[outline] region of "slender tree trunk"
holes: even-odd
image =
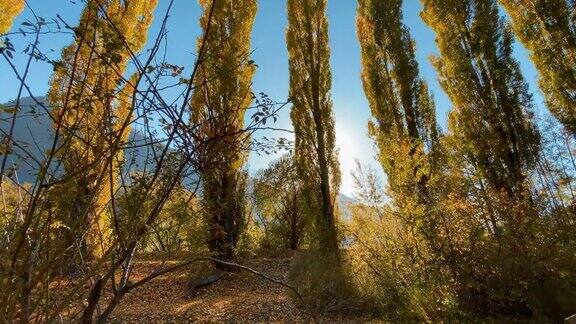
[[[233,261],[235,257],[234,253],[236,232],[237,230],[235,225],[236,210],[234,206],[234,184],[229,173],[226,173],[222,178],[220,183],[221,187],[221,192],[219,196],[219,203],[212,211],[214,219],[214,223],[217,227],[212,231],[211,244],[211,249],[219,260],[228,261]],[[229,268],[219,263],[215,263],[216,267],[221,270],[229,270]]]
[[[330,251],[337,250],[338,246],[336,235],[334,214],[334,210],[332,202],[330,183],[330,169],[328,165],[324,126],[322,118],[322,109],[320,101],[320,73],[318,64],[315,63],[314,55],[312,55],[312,60],[314,68],[312,75],[312,92],[313,102],[312,113],[315,126],[317,146],[317,153],[321,178],[320,179],[323,219],[324,223],[322,227],[324,231],[322,239],[324,240],[321,248]],[[313,41],[309,40],[313,48]]]
[[[94,314],[101,296],[104,285],[104,281],[100,277],[95,284],[91,292],[88,300],[88,304],[83,313],[81,321],[82,324],[88,324],[92,323]]]
[[[334,210],[332,202],[330,183],[330,171],[326,155],[324,128],[320,115],[321,113],[319,99],[319,94],[316,92],[314,96],[314,111],[313,115],[315,123],[316,134],[318,147],[317,152],[319,162],[319,166],[321,178],[320,180],[323,218],[324,223],[322,227],[326,233],[322,233],[324,242],[322,248],[332,252],[338,248],[338,244],[336,236]]]
[[[297,225],[297,212],[295,204],[293,204],[291,221],[290,245],[290,250],[297,250],[299,241]]]

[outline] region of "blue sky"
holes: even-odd
[[[339,147],[342,176],[341,192],[348,195],[353,194],[353,183],[350,174],[356,158],[378,170],[383,177],[379,165],[374,158],[375,152],[371,141],[367,136],[367,122],[371,115],[363,91],[360,76],[360,51],[355,28],[356,0],[329,0],[328,13],[330,26],[331,58],[333,82],[332,93],[336,121],[337,143]],[[287,21],[284,0],[260,0],[252,41],[254,51],[253,58],[259,67],[254,79],[254,93],[264,92],[274,99],[280,101],[287,99],[289,81],[285,31]],[[197,37],[201,34],[198,25],[200,8],[196,0],[175,0],[168,25],[169,29],[167,59],[171,63],[187,67],[188,74],[194,61],[194,51]],[[437,53],[434,41],[434,33],[420,20],[419,13],[421,8],[419,0],[404,0],[404,21],[410,29],[417,45],[417,57],[422,77],[428,82],[436,100],[438,118],[443,127],[451,104],[436,80],[436,74],[428,59],[430,55]],[[28,0],[29,5],[39,15],[49,20],[58,14],[71,25],[76,24],[83,5],[81,0]],[[534,97],[537,108],[543,106],[536,84],[537,75],[523,48],[517,44],[514,50]],[[34,95],[45,95],[52,68],[47,64],[36,64],[29,78]],[[0,103],[15,99],[18,85],[14,80],[5,62],[0,62]],[[71,36],[55,35],[42,36],[41,47],[54,59],[58,58],[61,48],[71,41]],[[273,157],[259,156],[252,154],[249,161],[250,170],[254,171],[267,165]],[[288,109],[282,112],[277,126],[291,129]],[[12,40],[18,50],[22,50],[30,39],[13,35]],[[168,5],[169,0],[159,0],[156,17],[161,18]],[[14,22],[16,27],[32,16],[28,10]],[[156,20],[149,32],[154,36],[160,28],[160,19]],[[16,55],[15,64],[22,69],[24,61],[23,55]],[[276,134],[283,137],[287,134]]]

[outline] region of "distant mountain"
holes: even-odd
[[[41,105],[43,105],[48,108],[49,106],[45,97],[37,97],[39,104],[33,98],[28,97],[20,99],[20,109],[15,123],[12,137],[16,144],[8,159],[7,172],[14,180],[16,175],[20,183],[29,182],[34,182],[36,178],[39,166],[45,156],[46,151],[51,148],[54,138],[54,133],[52,127],[52,120]],[[0,105],[0,139],[4,139],[9,132],[11,125],[13,108],[16,102],[11,102]],[[127,163],[133,163],[136,169],[143,169],[147,162],[145,148],[136,148],[126,150],[125,154]],[[141,133],[137,131],[133,131],[129,139],[133,143],[141,144],[145,142],[145,136]]]
[[[352,217],[350,209],[347,207],[351,204],[354,204],[358,202],[355,199],[348,196],[344,194],[340,193],[337,198],[338,205],[340,209],[341,215],[341,217],[345,220],[350,220]]]
[[[49,117],[43,108],[36,103],[32,98],[27,97],[20,100],[20,108],[14,126],[12,138],[16,144],[9,155],[7,169],[13,169],[7,174],[17,175],[20,182],[32,182],[35,178],[39,167],[39,163],[45,153],[51,146],[53,138],[53,133],[51,129],[52,124]],[[9,132],[11,127],[13,110],[15,102],[10,102],[2,105],[0,112],[0,138],[6,141],[6,137]],[[37,100],[47,107],[47,103],[45,97],[39,97]],[[17,173],[13,172],[17,169]]]
[[[18,145],[14,147],[14,151],[9,155],[8,163],[8,167],[17,170],[17,173],[12,172],[8,172],[13,178],[16,174],[21,183],[34,181],[36,177],[38,169],[38,162],[41,162],[44,157],[46,151],[51,147],[54,136],[52,128],[52,122],[45,110],[30,97],[20,99],[20,111],[14,127],[13,138]],[[1,106],[0,113],[0,139],[4,137],[6,133],[9,133],[12,117],[11,109],[16,103],[10,102]],[[136,169],[142,169],[146,163],[146,152],[142,149],[131,149],[126,151],[126,160],[134,163]],[[337,201],[341,214],[344,219],[350,219],[351,215],[348,205],[357,202],[354,199],[343,194],[338,194]],[[145,142],[145,136],[141,133],[136,131],[131,134],[130,140],[134,143],[141,143]],[[37,100],[46,107],[49,107],[45,97],[38,97]],[[28,156],[25,151],[31,152],[32,156]]]

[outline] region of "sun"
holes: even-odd
[[[343,122],[336,122],[336,145],[338,149],[341,174],[341,182],[340,193],[351,196],[354,190],[353,183],[353,179],[351,173],[354,168],[356,158],[360,158],[371,155],[367,152],[363,152],[362,148],[366,145],[360,140],[358,135],[353,132],[351,127],[350,127]]]

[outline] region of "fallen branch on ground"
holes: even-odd
[[[195,298],[196,294],[196,290],[203,287],[207,286],[216,282],[226,275],[228,273],[224,271],[217,270],[217,271],[209,275],[195,280],[190,283],[189,288],[190,296]]]
[[[315,323],[319,323],[318,319],[312,309],[308,306],[300,293],[292,286],[282,281],[270,277],[256,270],[246,266],[231,262],[224,261],[210,257],[199,257],[181,262],[172,266],[163,267],[158,269],[146,277],[134,283],[126,283],[126,285],[118,290],[114,300],[109,305],[102,315],[97,320],[98,323],[105,323],[108,317],[116,306],[117,306],[121,298],[130,291],[145,284],[158,277],[183,268],[197,262],[209,261],[226,266],[243,270],[289,289],[297,296],[300,301],[306,308]]]

